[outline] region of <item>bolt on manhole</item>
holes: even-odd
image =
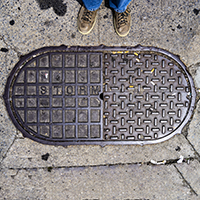
[[[103,46],[95,47],[71,47],[61,46],[43,48],[33,52],[22,58],[16,65],[9,76],[4,94],[4,98],[8,112],[15,126],[22,132],[24,136],[45,144],[61,145],[65,146],[75,144],[98,144],[103,146],[107,144],[151,144],[161,142],[170,138],[176,134],[180,134],[183,128],[191,117],[194,107],[196,95],[192,78],[187,71],[185,66],[178,57],[164,50],[153,47],[107,47]]]

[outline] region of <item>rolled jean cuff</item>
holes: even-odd
[[[116,11],[117,12],[121,13],[126,11],[127,7],[131,1],[132,0],[109,0],[110,7]]]
[[[123,10],[113,9],[117,12],[120,13],[125,12],[127,8]]]
[[[89,8],[89,9],[86,7],[87,10],[91,11],[95,11],[100,7],[94,8]]]
[[[87,10],[91,11],[95,11],[95,10],[99,9],[100,6],[102,2],[102,0],[82,0],[83,3]]]

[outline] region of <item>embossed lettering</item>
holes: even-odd
[[[68,94],[72,94],[73,92],[73,87],[72,86],[68,86],[67,88],[67,92]]]
[[[86,87],[84,86],[80,86],[80,94],[82,94],[86,95],[87,93]]]
[[[94,95],[98,95],[100,91],[100,86],[90,86],[90,94]]]
[[[53,86],[53,95],[62,95],[62,86]]]
[[[43,95],[47,93],[47,89],[46,86],[41,86],[41,94],[43,94]]]

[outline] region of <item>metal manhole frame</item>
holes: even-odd
[[[108,47],[103,45],[97,46],[68,46],[62,45],[60,46],[56,46],[44,47],[31,52],[21,58],[12,70],[7,80],[3,96],[6,108],[9,115],[16,128],[22,132],[23,136],[43,144],[54,145],[68,146],[69,145],[98,145],[102,146],[111,145],[137,145],[156,144],[168,140],[177,134],[181,134],[182,130],[190,120],[192,116],[195,106],[196,97],[196,93],[194,83],[192,77],[189,73],[185,64],[181,61],[179,56],[171,53],[166,50],[160,48],[148,46],[144,46],[138,45],[134,47],[128,46],[124,46],[118,47],[114,46],[112,47]],[[12,98],[10,95],[10,89],[13,85],[13,81],[16,73],[21,70],[26,63],[34,58],[38,56],[46,53],[63,52],[69,52],[73,53],[82,51],[87,52],[99,52],[104,53],[106,52],[125,53],[129,51],[140,52],[148,51],[149,52],[159,53],[164,55],[178,63],[183,71],[187,77],[191,92],[190,105],[184,119],[178,127],[169,134],[161,138],[154,140],[127,141],[127,140],[110,141],[103,140],[87,141],[81,140],[75,139],[77,140],[59,141],[51,141],[42,139],[34,135],[32,135],[25,130],[26,127],[23,128],[18,122],[15,117],[11,107],[12,103]]]

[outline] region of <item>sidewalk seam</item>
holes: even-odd
[[[185,137],[189,144],[192,148],[197,156],[197,159],[200,163],[200,155],[196,149],[195,148],[187,137]]]
[[[15,134],[13,141],[12,142],[5,153],[4,154],[1,161],[0,162],[0,167],[1,165],[3,162],[3,161],[6,157],[8,152],[14,143],[16,139],[16,135]]]
[[[1,169],[18,170],[30,170],[45,169],[49,170],[56,169],[61,169],[65,168],[69,169],[76,168],[90,168],[105,167],[122,166],[131,166],[136,165],[140,166],[144,165],[153,166],[159,166],[161,165],[154,165],[149,161],[147,162],[123,163],[104,164],[90,165],[71,166],[53,166],[37,167],[18,167],[14,168],[10,167],[0,168]],[[173,165],[178,162],[176,161],[179,159],[168,159],[170,160],[166,160],[166,164],[163,164],[162,166]],[[190,160],[194,159],[195,161],[195,158],[185,158]]]
[[[195,194],[197,197],[198,195],[195,190],[194,190],[190,184],[185,178],[181,172],[176,166],[175,164],[174,166],[175,168],[185,182],[191,190],[191,192]]]
[[[22,57],[22,53],[19,52],[19,50],[17,50],[17,47],[11,45],[6,42],[4,36],[1,35],[0,38],[0,40],[2,40],[4,44],[8,47],[10,47],[10,49],[14,51],[20,59],[21,55]],[[9,38],[9,35],[8,36]]]

